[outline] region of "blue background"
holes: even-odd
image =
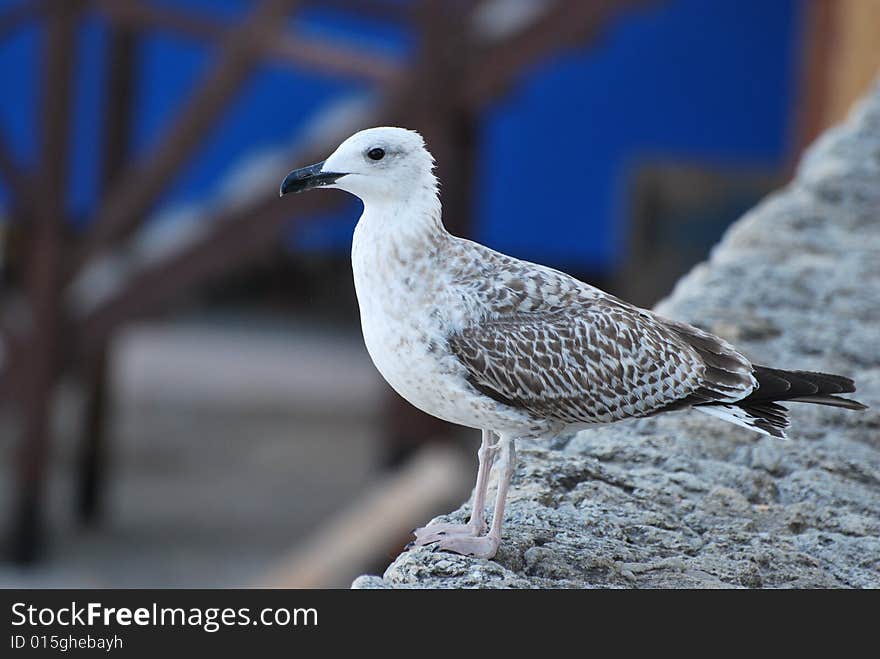
[[[712,166],[782,167],[792,147],[792,121],[802,8],[797,0],[676,1],[646,5],[617,21],[594,43],[545,61],[523,75],[516,87],[481,119],[475,237],[495,248],[530,259],[596,271],[612,268],[625,248],[627,187],[631,171],[644,158],[663,158]],[[327,105],[348,95],[368,93],[367,86],[279,66],[260,67],[212,130],[209,137],[161,199],[159,206],[198,201],[212,194],[230,166],[253,151],[290,141]],[[137,155],[148,151],[173,113],[216,55],[209,46],[188,38],[153,33],[140,50],[133,145]],[[82,222],[94,208],[98,183],[106,24],[93,17],[82,26],[73,130],[72,176],[69,200],[72,215]],[[38,148],[42,32],[31,26],[0,42],[0,73],[4,90],[0,116],[5,136],[23,163],[33,166]],[[298,14],[292,28],[379,49],[403,61],[418,46],[405,29],[328,10],[311,10]],[[289,243],[302,248],[346,251],[359,206],[353,202],[346,212],[292,233]],[[234,21],[249,5],[239,0],[179,0],[175,6],[205,8]],[[8,197],[0,184],[0,204]]]

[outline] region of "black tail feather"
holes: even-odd
[[[696,409],[775,437],[784,438],[790,423],[787,409],[777,403],[784,402],[798,402],[832,406],[855,410],[864,410],[868,407],[850,398],[841,397],[836,394],[855,392],[854,380],[845,377],[830,374],[804,371],[788,371],[760,366],[754,366],[753,374],[759,385],[747,397],[731,403],[710,402],[696,405]]]
[[[748,396],[735,403],[739,406],[745,407],[757,404],[786,401],[819,404],[839,407],[856,410],[867,409],[863,404],[850,399],[836,396],[835,394],[850,393],[856,390],[853,379],[831,374],[805,371],[788,371],[755,365],[753,374],[758,382],[758,387]]]
[[[799,402],[816,404],[842,408],[858,411],[868,409],[868,406],[852,399],[830,395],[821,395],[817,396],[807,396],[790,399],[789,402]]]
[[[784,428],[789,425],[788,410],[780,405],[773,403],[768,403],[764,404],[758,405],[741,406],[747,411],[755,417],[760,417],[767,420],[767,422],[779,427]]]
[[[785,438],[787,429],[790,425],[790,421],[787,409],[774,403],[760,404],[741,406],[750,416],[755,426],[773,436],[781,438]]]

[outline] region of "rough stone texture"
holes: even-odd
[[[828,132],[808,151],[792,184],[766,200],[732,227],[706,263],[695,268],[657,308],[664,315],[688,321],[726,337],[757,363],[846,374],[857,380],[858,398],[872,408],[861,413],[811,405],[792,405],[791,441],[772,440],[696,412],[682,412],[583,432],[553,447],[523,444],[507,512],[502,546],[494,561],[478,560],[422,549],[405,552],[379,577],[359,577],[354,588],[705,587],[880,587],[880,90],[878,86],[844,124]],[[469,511],[466,505],[448,518],[465,521]]]

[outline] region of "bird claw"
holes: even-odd
[[[501,539],[491,535],[480,535],[487,530],[484,524],[481,529],[471,524],[436,523],[414,530],[415,539],[406,545],[405,551],[416,547],[430,547],[432,552],[445,551],[480,558],[491,558],[495,556]]]
[[[435,550],[446,551],[477,558],[490,559],[496,555],[500,542],[500,538],[492,535],[476,536],[478,537],[458,535],[444,538],[438,541],[435,546]]]
[[[416,546],[423,546],[438,541],[444,537],[463,536],[469,537],[478,536],[487,529],[484,523],[481,527],[468,523],[469,524],[442,523],[441,522],[428,525],[414,530],[415,539],[412,543]]]

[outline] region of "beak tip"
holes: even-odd
[[[283,197],[295,192],[299,191],[298,187],[296,184],[296,179],[292,173],[283,179],[279,187],[279,197]]]
[[[335,172],[324,172],[323,169],[324,162],[322,162],[290,172],[283,180],[280,186],[279,195],[281,197],[291,193],[298,193],[312,188],[321,187],[334,183],[336,179],[343,175]]]

